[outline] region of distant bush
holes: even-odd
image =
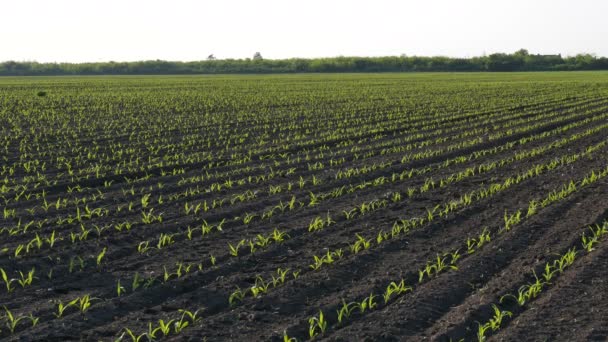
[[[464,58],[404,56],[370,57],[344,57],[305,59],[299,58],[274,60],[261,58],[257,53],[254,59],[216,59],[215,56],[202,61],[182,62],[174,62],[157,60],[130,62],[70,63],[5,62],[0,63],[0,75],[115,75],[122,74],[126,75],[181,74],[245,74],[268,73],[329,72],[431,72],[506,71],[547,71],[570,70],[608,70],[608,58],[584,54],[565,58],[560,55],[533,55],[522,49],[512,54],[498,53],[480,57]]]

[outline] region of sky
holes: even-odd
[[[200,60],[213,53],[217,58],[247,58],[259,51],[264,58],[275,59],[296,57],[373,56],[406,55],[468,57],[499,52],[512,52],[524,47],[532,53],[572,55],[579,53],[594,53],[600,56],[608,56],[608,0],[514,0],[508,1],[486,0],[378,0],[371,1],[347,0],[314,0],[300,1],[278,0],[139,0],[0,0],[0,61],[79,62],[161,60],[183,61]]]

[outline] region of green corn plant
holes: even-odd
[[[255,246],[256,246],[253,242],[248,240],[247,243],[249,246],[249,253],[254,254],[256,250]]]
[[[171,325],[174,321],[175,323],[175,319],[169,320],[166,322],[164,320],[160,319],[161,320],[158,320],[159,325],[157,329],[162,332],[164,336],[168,336],[170,334],[171,330]]]
[[[142,211],[142,223],[147,224],[151,224],[155,222],[163,223],[162,222],[162,216],[163,214],[161,213],[157,215],[154,214],[154,208],[150,208],[149,212]]]
[[[341,324],[345,319],[349,318],[351,314],[355,309],[359,308],[359,303],[353,302],[350,303],[346,303],[344,299],[342,301],[342,305],[339,310],[336,311],[337,315],[338,323]]]
[[[137,335],[131,330],[125,327],[124,330],[123,334],[116,340],[121,342],[123,338],[126,333],[131,339],[131,342],[141,342],[145,341],[142,339],[146,338],[149,342],[150,338],[147,333],[140,334],[142,335]]]
[[[87,294],[88,295],[84,295],[81,297],[77,298],[77,304],[80,311],[83,314],[90,308],[92,299],[93,300],[99,300],[99,298],[94,298]]]
[[[394,192],[391,196],[391,201],[394,203],[400,202],[402,198],[402,197],[401,193],[397,192]]]
[[[375,300],[376,295],[372,294],[369,294],[371,295],[365,298],[359,303],[358,307],[360,312],[363,313],[368,310],[370,310],[374,309],[377,305],[377,304]]]
[[[521,211],[518,210],[515,214],[509,215],[508,215],[507,211],[505,211],[504,218],[504,226],[505,227],[501,228],[501,232],[504,231],[508,231],[512,228],[511,227],[517,224],[521,221]]]
[[[538,209],[539,205],[538,201],[534,200],[533,200],[529,202],[528,210],[526,216],[526,217],[530,217],[536,214]]]
[[[57,318],[61,318],[66,310],[70,307],[73,306],[77,305],[79,301],[79,298],[76,298],[64,304],[62,301],[58,300],[57,303],[57,312],[53,313]]]
[[[188,226],[186,231],[186,235],[188,239],[188,240],[192,240],[192,236],[193,236],[194,229],[189,226]]]
[[[405,293],[409,291],[413,291],[413,288],[405,285],[405,282],[402,278],[401,282],[397,283],[395,282],[391,282],[387,287],[383,295],[385,305],[386,305],[393,295],[399,295]]]
[[[496,305],[492,304],[492,307],[494,311],[494,315],[488,322],[493,332],[499,329],[501,325],[504,318],[507,317],[512,317],[512,313],[508,311],[502,310],[499,309]]]
[[[289,239],[290,237],[290,235],[284,232],[279,231],[276,227],[271,234],[270,237],[275,243],[279,243],[284,241],[285,239]]]
[[[283,342],[297,342],[297,339],[295,338],[290,338],[287,333],[287,331],[284,331],[283,334]]]
[[[608,222],[607,222],[602,225],[597,224],[594,226],[590,227],[590,229],[592,232],[594,236],[601,237],[607,234],[608,234]]]
[[[377,244],[381,244],[384,241],[390,239],[390,234],[385,232],[382,230],[380,230],[376,238],[376,242]]]
[[[34,279],[37,279],[37,277],[34,277],[35,269],[36,268],[32,268],[26,275],[20,271],[19,270],[20,277],[21,278],[17,280],[20,285],[24,288],[31,285]]]
[[[38,250],[40,250],[44,243],[44,239],[39,236],[37,232],[35,235],[35,238],[31,240],[28,244],[26,249],[26,253],[29,253],[29,250],[31,246],[33,246],[37,247]]]
[[[191,323],[193,324],[201,320],[203,318],[198,317],[198,314],[202,309],[197,310],[193,312],[183,309],[179,309],[178,312],[182,313],[181,321],[182,319],[183,321],[185,317],[189,318]]]
[[[14,257],[17,258],[19,257],[21,253],[25,248],[25,246],[21,244],[17,246],[14,252]]]
[[[477,244],[477,240],[474,238],[467,238],[467,253],[470,254],[474,253],[475,251],[475,247]]]
[[[350,247],[351,251],[355,254],[359,253],[361,250],[365,250],[371,247],[371,240],[367,240],[361,236],[357,233],[356,232],[357,240],[354,244],[350,245]]]
[[[230,256],[231,255],[235,257],[238,257],[239,248],[246,244],[246,242],[244,239],[240,241],[239,242],[236,246],[231,245],[233,244],[228,243]]]
[[[120,232],[124,229],[125,229],[128,231],[132,228],[132,224],[130,222],[126,221],[127,222],[124,222],[117,224],[114,225],[115,231],[116,229],[119,233]]]
[[[152,322],[148,322],[148,331],[146,334],[148,338],[148,340],[154,340],[157,338],[156,335],[160,329],[160,327],[154,328],[152,324]]]
[[[329,226],[335,223],[336,223],[331,217],[329,211],[328,211],[326,215],[325,222],[325,226]]]
[[[146,209],[148,206],[150,202],[149,199],[150,201],[151,194],[147,194],[143,195],[140,202],[143,209]]]
[[[157,248],[157,249],[161,249],[174,243],[175,242],[173,236],[173,234],[169,234],[161,233],[158,239]]]
[[[48,244],[50,248],[53,248],[54,245],[57,239],[56,240],[55,234],[55,230],[53,230],[50,236],[44,240],[48,243]]]
[[[104,247],[102,251],[97,255],[96,260],[97,267],[100,268],[102,262],[107,250],[107,247]]]
[[[242,301],[245,296],[245,294],[238,286],[237,288],[229,297],[229,305],[232,306],[236,304],[238,300],[239,301]]]
[[[247,225],[257,216],[256,214],[246,213],[244,217],[243,218],[243,223]]]
[[[284,283],[286,279],[286,276],[290,269],[288,268],[284,270],[280,268],[277,268],[276,273],[277,273],[277,277],[272,276],[272,281],[273,287],[275,287]]]
[[[561,273],[567,267],[573,264],[574,261],[578,252],[577,251],[574,247],[569,250],[562,256],[558,259],[554,261],[554,267],[556,267]]]
[[[548,263],[546,263],[545,266],[542,276],[547,283],[552,279],[555,273],[559,272],[559,269],[555,269]]]
[[[308,206],[313,206],[318,205],[320,200],[319,196],[315,195],[313,192],[309,192],[310,201],[309,202]]]
[[[140,254],[144,254],[149,251],[152,247],[149,247],[149,241],[143,241],[139,243],[137,249]]]
[[[319,335],[319,330],[322,335],[325,331],[326,331],[328,323],[324,318],[323,312],[319,310],[319,316],[317,317],[313,317],[309,318],[309,337],[312,339]]]
[[[288,207],[290,211],[295,209],[296,207],[296,203],[299,203],[301,207],[304,204],[300,202],[296,202],[296,197],[294,196],[293,195],[291,199],[288,203]]]
[[[174,276],[174,273],[170,273],[166,268],[167,267],[163,266],[163,271],[164,269],[163,276],[163,281],[166,282],[170,279],[173,274]],[[178,277],[179,279],[179,274]],[[175,275],[177,275],[176,273]]]
[[[310,232],[321,230],[325,227],[325,220],[324,220],[320,217],[316,217],[310,222],[308,230]]]
[[[417,190],[416,188],[409,187],[407,190],[407,194],[408,198],[412,198],[415,194]]]
[[[486,331],[491,328],[489,324],[482,324],[478,322],[477,321],[478,327],[477,336],[478,342],[485,342],[486,340]]]
[[[323,257],[319,258],[319,257],[315,255],[313,256],[314,260],[314,263],[308,266],[310,267],[314,270],[317,270],[321,268],[324,262],[324,258]]]
[[[590,252],[594,250],[594,243],[595,245],[598,241],[598,238],[595,236],[587,237],[585,233],[583,233],[581,238],[583,247],[587,252]]]
[[[487,227],[485,227],[479,237],[477,242],[477,246],[478,248],[482,246],[486,243],[491,241],[491,237]]]
[[[267,292],[270,284],[270,282],[265,282],[261,276],[257,276],[256,278],[255,285],[250,288],[250,292],[251,291],[254,298],[257,298],[259,295],[268,293]]]
[[[133,292],[139,288],[144,281],[139,274],[140,273],[135,273],[135,275],[132,282],[131,291]]]
[[[181,333],[181,331],[187,327],[188,327],[189,323],[186,319],[185,321],[183,316],[180,320],[175,322],[174,325],[174,332],[177,334]]]
[[[203,220],[203,224],[201,226],[201,232],[203,237],[208,234],[211,233],[213,227],[205,220]]]
[[[458,249],[456,251],[444,254],[444,256],[449,256],[451,260],[450,261],[450,268],[456,270],[458,269],[455,265],[458,260],[459,260],[461,256]]]
[[[354,208],[348,211],[346,210],[343,210],[343,212],[345,216],[346,219],[349,220],[353,218],[354,218],[357,213],[358,208]]]
[[[95,228],[99,238],[100,236],[101,238],[101,233],[107,229],[108,229],[108,226],[102,227],[100,227],[96,225],[94,225],[94,229]]]
[[[9,279],[4,269],[0,268],[0,274],[7,290],[9,293],[13,291],[14,289],[14,287],[12,285],[12,283],[18,281],[17,279]]]
[[[526,292],[529,287],[528,285],[523,285],[525,286],[520,287],[517,293],[517,295],[511,294],[510,293],[505,295],[501,296],[499,301],[501,304],[509,298],[510,298],[514,299],[519,306],[523,306],[527,301]]]
[[[590,226],[589,229],[591,232],[590,237],[587,237],[586,233],[583,233],[581,238],[584,249],[588,252],[594,251],[594,245],[598,243],[600,238],[604,235],[608,233],[608,224],[605,224],[601,226],[600,225]]]
[[[264,237],[263,235],[259,234],[256,236],[255,243],[255,244],[262,248],[267,247],[270,243],[272,237]]]
[[[33,328],[38,323],[39,319],[35,317],[31,314],[27,316],[19,316],[15,315],[5,306],[4,305],[5,314],[4,318],[5,318],[7,327],[11,333],[12,334],[14,334],[15,330],[16,330],[17,326],[22,320],[29,319],[32,324]]]
[[[117,284],[116,290],[118,298],[119,297],[121,296],[123,292],[126,292],[126,290],[122,285],[121,287],[121,283],[120,279],[118,279]]]
[[[202,204],[200,203],[196,205],[192,204],[191,206],[187,201],[185,204],[185,211],[186,215],[190,215],[190,213],[192,213],[196,215],[200,210]]]
[[[299,179],[298,184],[300,189],[301,189],[305,186],[306,182],[302,176],[300,176]]]

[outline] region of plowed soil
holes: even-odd
[[[48,165],[40,174],[58,181],[26,190],[33,197],[7,201],[20,191],[6,190],[2,207],[17,213],[1,220],[0,265],[12,279],[34,268],[36,277],[30,286],[23,287],[13,281],[14,291],[0,290],[0,304],[15,313],[40,318],[35,326],[23,319],[12,332],[0,326],[0,339],[22,341],[132,341],[127,329],[137,335],[147,334],[150,323],[183,317],[179,309],[198,310],[200,319],[179,332],[157,333],[155,340],[190,341],[282,341],[285,337],[309,340],[309,319],[323,312],[329,326],[313,340],[346,341],[437,341],[477,340],[478,324],[492,318],[492,304],[530,282],[543,266],[574,247],[580,250],[573,264],[546,284],[541,294],[521,307],[510,302],[500,306],[512,313],[487,339],[501,341],[608,341],[608,240],[604,237],[590,253],[581,249],[581,235],[592,225],[602,225],[608,218],[608,177],[582,185],[583,178],[608,168],[608,75],[579,73],[566,76],[526,75],[429,76],[373,75],[224,78],[155,78],[105,80],[41,79],[38,84],[4,79],[3,123],[24,130],[5,129],[6,136],[17,137],[2,153],[6,167],[35,159]],[[446,204],[552,163],[560,162],[507,187],[440,215]],[[129,163],[141,156],[140,167],[117,175],[110,171],[122,164],[108,157],[117,145],[137,148]],[[79,169],[101,164],[110,166],[101,176],[87,168],[77,180],[58,162],[57,156],[82,156]],[[344,303],[359,302],[374,293],[376,306],[338,322],[336,313]],[[420,272],[427,264],[456,251],[461,255],[454,266],[420,280]],[[571,183],[577,184],[577,190],[527,216],[528,205]],[[67,113],[91,114],[91,131],[77,130],[63,137],[61,125],[75,122]],[[270,235],[275,228],[286,234],[283,242],[271,241],[267,246],[243,244],[235,257],[228,246]],[[73,306],[56,318],[57,304],[87,294],[95,298],[86,313]],[[44,122],[44,112],[62,113],[44,129],[24,119],[9,119],[28,108]],[[400,235],[378,241],[378,235],[389,234],[399,219],[425,218],[420,224]],[[54,232],[60,239],[54,247],[45,244],[17,257],[14,250],[38,237],[47,238]],[[412,289],[385,302],[382,296],[388,284],[402,280]],[[75,216],[76,206],[81,214],[98,207],[109,210],[103,216],[60,223],[56,220]],[[266,292],[254,297],[250,288],[278,276],[277,270],[286,270],[284,282],[270,285]],[[466,241],[484,231],[491,235],[491,240],[468,254]],[[10,177],[12,184],[34,184],[27,177],[34,176],[20,165]],[[342,256],[316,270],[312,266],[317,258],[342,249]],[[167,146],[184,143],[190,135],[200,140],[181,156]],[[155,145],[135,144],[128,132],[148,133]],[[522,211],[522,221],[505,230],[505,215]],[[207,136],[230,147],[226,152],[204,146]],[[49,93],[49,99],[30,99],[28,94],[42,85]],[[7,229],[32,221],[37,222],[26,232],[10,235]],[[162,216],[162,222],[145,223],[141,217],[151,209]],[[225,116],[215,125],[197,117],[199,112]],[[57,201],[85,196],[86,202],[55,207]],[[356,254],[351,248],[360,236],[371,243]],[[312,232],[311,222],[329,217],[332,223]],[[87,151],[72,146],[99,146],[98,154],[87,159]],[[17,141],[27,141],[40,147],[25,154]],[[89,237],[71,242],[71,235],[90,229]],[[246,296],[230,304],[229,297],[240,288]],[[160,234],[171,234],[172,242],[159,247]],[[203,236],[201,226],[216,225],[224,224]],[[117,123],[115,135],[101,121]],[[376,202],[379,206],[360,212],[362,205]],[[186,213],[188,206],[201,204],[197,213]],[[104,247],[107,251],[99,265],[95,261]],[[131,228],[115,228],[123,222],[131,222]],[[44,211],[42,199],[42,195],[52,208]],[[156,165],[163,157],[168,166]],[[141,203],[147,193],[150,204]]]

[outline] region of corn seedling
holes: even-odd
[[[328,322],[324,319],[323,313],[321,310],[318,317],[311,317],[309,320],[309,337],[312,339],[316,337],[319,333],[323,334],[326,331]]]
[[[69,307],[78,305],[79,299],[80,298],[76,298],[64,304],[62,301],[58,300],[57,303],[57,311],[58,312],[54,313],[55,317],[60,318],[62,317],[64,313]]]
[[[242,301],[245,296],[245,294],[238,286],[237,288],[229,297],[229,302],[230,306],[236,305],[237,301]]]
[[[271,234],[270,238],[276,243],[278,243],[282,242],[286,239],[288,239],[290,238],[289,234],[279,231],[276,227]]]
[[[26,275],[20,271],[19,270],[20,277],[21,278],[17,280],[23,289],[24,288],[31,285],[33,281],[37,277],[34,277],[35,269],[36,268],[32,268]],[[3,274],[3,278],[4,280],[4,276]]]
[[[11,333],[12,334],[14,334],[15,330],[16,330],[17,326],[22,320],[29,319],[32,324],[32,327],[36,326],[39,320],[39,318],[34,317],[33,314],[32,314],[25,316],[24,315],[20,316],[15,315],[5,306],[4,305],[5,314],[4,318],[5,318],[7,327]]]
[[[0,274],[7,290],[9,293],[13,291],[14,289],[14,287],[12,285],[12,283],[18,281],[17,279],[9,279],[4,269],[0,268]]]
[[[359,303],[354,302],[348,303],[346,303],[343,299],[342,301],[342,305],[338,311],[337,309],[337,315],[338,323],[340,324],[344,321],[342,320],[349,318],[352,312],[359,307]]]
[[[102,262],[107,250],[107,247],[104,247],[102,251],[97,255],[96,260],[97,267],[100,268]]]
[[[372,294],[370,294],[370,295],[362,300],[358,305],[358,306],[360,313],[364,313],[366,311],[374,309],[377,305],[376,300],[375,302],[376,295]]]
[[[241,247],[246,244],[246,242],[243,238],[243,240],[239,241],[236,246],[231,245],[233,244],[228,243],[229,249],[229,254],[237,258],[240,247]]]
[[[351,252],[355,254],[359,253],[361,250],[365,250],[369,248],[371,245],[371,240],[367,240],[361,236],[357,233],[356,236],[357,236],[357,240],[354,244],[350,245]]]
[[[141,342],[145,341],[142,339],[146,338],[149,341],[151,337],[146,333],[142,333],[141,335],[137,335],[131,330],[127,328],[124,328],[124,332],[123,333],[117,340],[118,341],[122,341],[125,334],[126,334],[131,338],[131,342]]]
[[[392,282],[388,285],[383,295],[385,305],[386,305],[393,295],[399,295],[405,293],[409,291],[413,291],[413,288],[405,285],[405,281],[403,280],[402,279],[400,283]]]
[[[173,236],[173,234],[169,234],[161,233],[158,239],[157,245],[157,249],[161,249],[174,243],[175,242]]]
[[[295,338],[290,338],[285,330],[283,333],[283,342],[297,342],[297,339]]]
[[[140,254],[144,254],[149,251],[152,247],[149,247],[149,241],[143,241],[139,243],[137,249]]]
[[[281,285],[285,282],[287,273],[290,269],[288,268],[284,270],[280,268],[276,269],[277,277],[272,276],[272,279],[273,287],[278,287],[276,286]]]
[[[91,301],[94,300],[99,300],[99,298],[93,298],[88,294],[83,296],[76,299],[78,300],[77,304],[80,310],[80,312],[84,314],[90,307],[91,305]]]

